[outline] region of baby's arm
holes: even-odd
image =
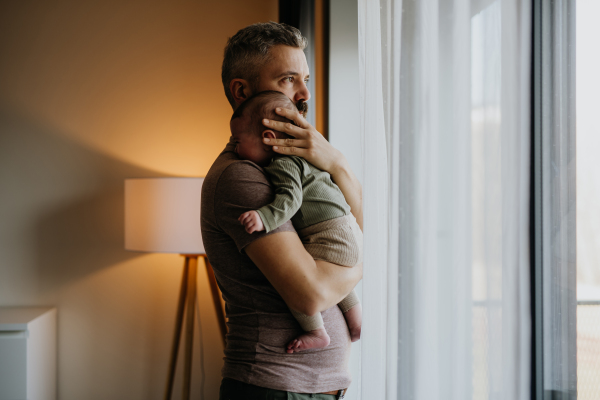
[[[304,167],[301,159],[294,157],[281,157],[275,159],[271,163],[265,170],[275,188],[275,197],[273,202],[255,211],[250,211],[245,213],[240,216],[239,220],[245,227],[248,233],[264,230],[270,232],[289,220],[294,216],[300,207],[302,202],[302,176]]]

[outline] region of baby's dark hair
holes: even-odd
[[[278,91],[269,90],[256,93],[250,97],[239,106],[232,115],[231,120],[242,117],[247,112],[250,119],[250,127],[253,133],[260,134],[268,127],[263,126],[262,119],[266,118],[272,120],[294,123],[294,122],[275,113],[275,108],[278,107],[294,110],[298,110],[293,102],[284,94]]]

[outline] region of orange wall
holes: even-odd
[[[176,255],[139,254],[123,251],[123,182],[124,178],[165,175],[203,176],[228,139],[231,109],[223,93],[219,74],[225,40],[247,24],[277,19],[277,0],[177,1],[31,1],[0,2],[0,306],[51,305],[59,307],[59,398],[65,400],[162,399],[183,258]],[[208,400],[217,397],[223,352],[204,272],[199,273],[200,307],[206,377],[204,392]],[[196,399],[201,390],[200,339],[197,334],[193,390]]]
[[[54,128],[62,135],[110,156],[140,166],[176,175],[196,175],[205,173],[219,150],[227,133],[230,110],[222,89],[220,71],[223,49],[227,37],[249,23],[277,19],[276,1],[253,1],[127,2],[101,1],[23,2],[3,2],[0,23],[3,62],[0,76],[1,102]]]

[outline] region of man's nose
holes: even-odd
[[[301,86],[295,95],[294,102],[297,102],[301,100],[308,101],[311,97],[311,95],[305,82],[303,81],[302,80]]]

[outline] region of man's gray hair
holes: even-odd
[[[298,29],[283,23],[272,22],[258,23],[246,27],[240,30],[232,37],[228,39],[224,52],[224,58],[222,66],[222,81],[227,98],[233,109],[237,107],[229,87],[231,80],[238,78],[245,79],[255,92],[258,81],[260,69],[269,59],[271,48],[276,45],[286,45],[304,50],[307,42]]]

